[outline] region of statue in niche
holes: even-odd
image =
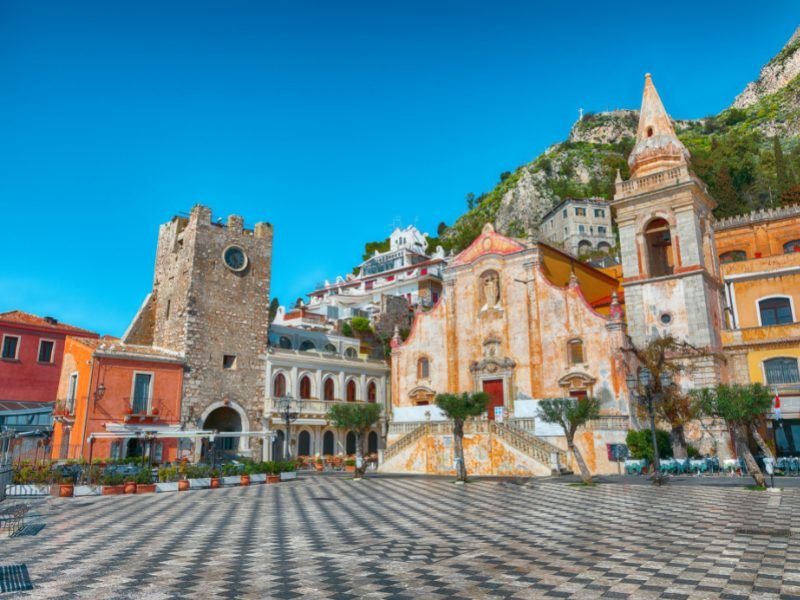
[[[500,300],[499,277],[493,270],[483,275],[482,280],[482,293],[484,302],[481,310],[498,307],[500,306]]]

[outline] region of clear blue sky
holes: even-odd
[[[466,193],[489,191],[500,174],[532,159],[550,144],[564,139],[580,108],[595,111],[625,107],[638,108],[644,72],[651,71],[666,106],[674,117],[693,118],[721,111],[783,45],[800,22],[800,2],[675,2],[644,13],[642,3],[554,2],[538,7],[532,2],[408,1],[157,1],[3,0],[0,4],[0,200],[3,210],[0,311],[17,308],[119,336],[150,288],[158,224],[199,202],[210,205],[217,215],[242,214],[248,223],[266,219],[275,225],[272,291],[285,304],[310,290],[316,282],[345,273],[360,260],[364,242],[387,236],[396,217],[433,233],[441,220],[450,223],[464,211]]]

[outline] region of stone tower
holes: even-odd
[[[670,333],[676,338],[708,351],[707,358],[695,359],[692,378],[696,385],[709,385],[719,381],[720,369],[712,353],[719,354],[722,323],[722,284],[713,235],[713,208],[717,205],[708,194],[706,186],[689,168],[689,152],[677,137],[649,74],[647,73],[635,145],[629,158],[630,180],[624,181],[618,177],[612,206],[616,213],[620,238],[628,331],[635,344],[640,347],[655,336]]]
[[[230,216],[226,223],[212,222],[209,208],[197,204],[188,218],[177,216],[160,227],[152,291],[124,338],[126,342],[147,344],[181,353],[186,362],[181,419],[186,429],[216,429],[222,431],[250,431],[263,429],[260,420],[263,407],[265,363],[267,347],[269,297],[273,229],[269,223],[257,223],[252,230],[244,229],[242,216]],[[226,443],[235,445],[226,449],[247,454],[251,451],[249,439],[244,436]]]

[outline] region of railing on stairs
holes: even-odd
[[[553,455],[557,455],[558,467],[565,467],[567,464],[567,459],[566,452],[554,445],[515,427],[510,426],[494,421],[490,421],[490,427],[492,432],[505,442],[522,452],[533,458],[542,464],[556,468],[553,462]]]
[[[386,462],[423,437],[426,434],[427,424],[422,424],[417,427],[383,450],[383,462]]]

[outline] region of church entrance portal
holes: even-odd
[[[488,417],[491,421],[495,419],[495,407],[500,407],[504,406],[504,398],[503,379],[497,379],[495,380],[484,380],[482,383],[483,391],[489,395],[489,402],[487,407]]]

